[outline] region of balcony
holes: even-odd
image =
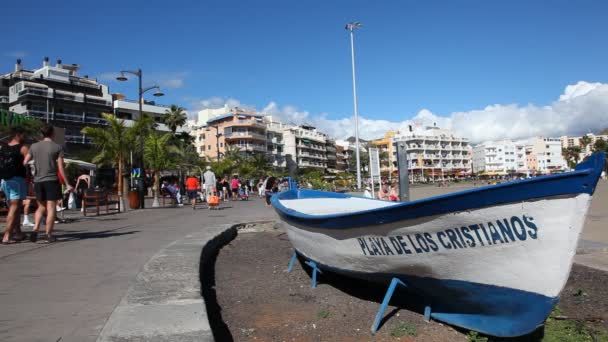
[[[34,96],[48,98],[53,98],[59,100],[63,100],[73,102],[85,103],[85,96],[80,93],[71,93],[63,91],[54,91],[54,96],[51,90],[47,89],[32,87],[26,87],[18,93],[18,97],[29,96]],[[107,107],[112,107],[112,101],[108,100],[98,97],[86,96],[86,103],[95,105],[99,105]]]
[[[48,98],[52,98],[51,94],[48,89],[34,88],[26,88],[18,92],[18,97],[27,96],[38,96]]]
[[[325,155],[324,154],[314,153],[305,152],[301,152],[300,151],[299,156],[304,157],[318,159],[322,160],[326,160],[327,159]]]
[[[306,167],[310,167],[325,168],[326,166],[326,164],[324,163],[311,161],[305,160],[299,160],[298,163],[299,166]]]
[[[307,143],[303,143],[301,142],[296,145],[299,148],[309,149],[313,150],[322,151],[326,151],[325,147],[322,145],[316,145]]]
[[[263,123],[256,120],[246,119],[234,119],[236,120],[226,122],[226,127],[252,127],[266,129],[266,124]]]
[[[85,116],[78,114],[54,113],[56,114],[48,113],[49,120],[57,121],[72,122],[84,123],[98,125],[107,125],[107,121],[101,117]],[[44,121],[47,119],[47,112],[43,111],[27,110],[24,114],[28,116],[33,117],[40,119]]]
[[[0,103],[8,103],[9,101],[9,97],[7,96],[0,96]]]
[[[267,149],[265,145],[251,144],[232,144],[231,146],[237,147],[241,152],[267,152]]]
[[[254,139],[266,141],[266,135],[258,133],[247,131],[249,132],[235,132],[225,133],[224,135],[225,139],[229,140],[236,139]]]

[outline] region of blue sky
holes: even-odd
[[[340,119],[352,115],[349,39],[343,24],[352,20],[362,21],[364,27],[356,33],[357,66],[360,113],[367,119],[400,122],[414,116],[423,108],[446,118],[454,112],[482,109],[491,104],[547,105],[557,100],[567,86],[582,81],[608,83],[608,19],[608,1],[281,1],[57,1],[3,1],[0,6],[5,34],[0,51],[0,73],[11,71],[16,56],[22,56],[26,68],[39,67],[43,56],[83,65],[82,73],[101,78],[111,86],[111,90],[135,97],[135,82],[121,83],[106,80],[116,70],[140,67],[144,69],[145,83],[159,82],[167,95],[159,102],[179,104],[189,109],[201,108],[203,100],[214,97],[238,99],[241,103],[263,109],[272,101],[281,106],[293,106],[311,117],[323,114],[324,119]]]

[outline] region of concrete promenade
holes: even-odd
[[[276,219],[276,214],[259,199],[247,202],[230,202],[225,204],[226,208],[219,211],[199,210],[193,211],[190,207],[150,209],[94,218],[88,218],[57,226],[59,242],[50,245],[26,243],[0,247],[0,341],[95,341],[105,327],[104,333],[110,334],[120,330],[130,329],[136,334],[141,327],[136,324],[146,319],[137,319],[137,314],[162,315],[168,306],[149,306],[161,310],[155,313],[137,311],[137,301],[153,301],[155,305],[180,302],[176,312],[188,310],[198,315],[198,309],[202,307],[195,296],[196,292],[189,286],[186,297],[170,288],[149,288],[141,280],[149,280],[146,284],[154,284],[156,280],[148,277],[165,272],[177,280],[184,271],[175,260],[184,260],[183,265],[196,266],[196,259],[205,240],[215,234],[218,227],[228,227],[232,223],[236,223]],[[608,271],[608,181],[600,181],[584,230],[576,262]],[[429,187],[416,187],[412,189],[412,198],[416,199],[471,188],[465,184],[447,188]],[[194,326],[179,328],[194,331]],[[178,321],[180,317],[169,315]],[[173,282],[176,288],[180,282]]]
[[[240,222],[273,219],[275,214],[259,200],[245,202],[230,202],[223,205],[228,208],[219,211],[199,210],[193,211],[190,207],[151,209],[82,220],[73,223],[57,225],[59,242],[49,245],[25,243],[0,247],[0,341],[95,341],[112,313],[147,262],[161,249],[191,233],[204,231],[206,226]]]

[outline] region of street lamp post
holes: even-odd
[[[157,97],[164,96],[164,93],[162,93],[159,86],[155,85],[144,88],[142,84],[142,76],[143,74],[141,68],[136,69],[138,70],[124,70],[120,71],[120,76],[116,77],[118,81],[126,81],[129,79],[125,76],[125,72],[126,73],[134,75],[138,77],[138,89],[139,115],[140,121],[143,117],[143,94],[150,90],[156,89],[156,92],[152,95]],[[140,156],[139,165],[141,169],[142,173],[142,177],[145,176],[144,165],[144,140],[141,136],[140,143]],[[145,209],[145,185],[143,184],[144,180],[142,180],[142,184],[139,189],[140,201],[140,209]]]
[[[358,114],[358,105],[356,87],[355,59],[354,40],[354,30],[359,28],[362,26],[360,22],[352,22],[347,24],[345,28],[350,32],[351,54],[352,73],[353,95],[354,105],[355,127],[356,162],[357,172],[357,187],[360,191],[361,187],[361,172],[360,155],[359,132],[358,123],[359,125]]]

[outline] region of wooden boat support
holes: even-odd
[[[605,162],[605,153],[596,153],[578,165],[574,171],[478,188],[404,203],[388,202],[344,194],[294,189],[277,194],[271,200],[295,250],[313,269],[316,284],[316,268],[389,286],[385,298],[371,330],[376,330],[395,288],[404,285],[425,303],[433,304],[425,310],[425,317],[499,337],[521,336],[531,332],[543,323],[559,300],[559,296],[567,280],[590,203]]]

